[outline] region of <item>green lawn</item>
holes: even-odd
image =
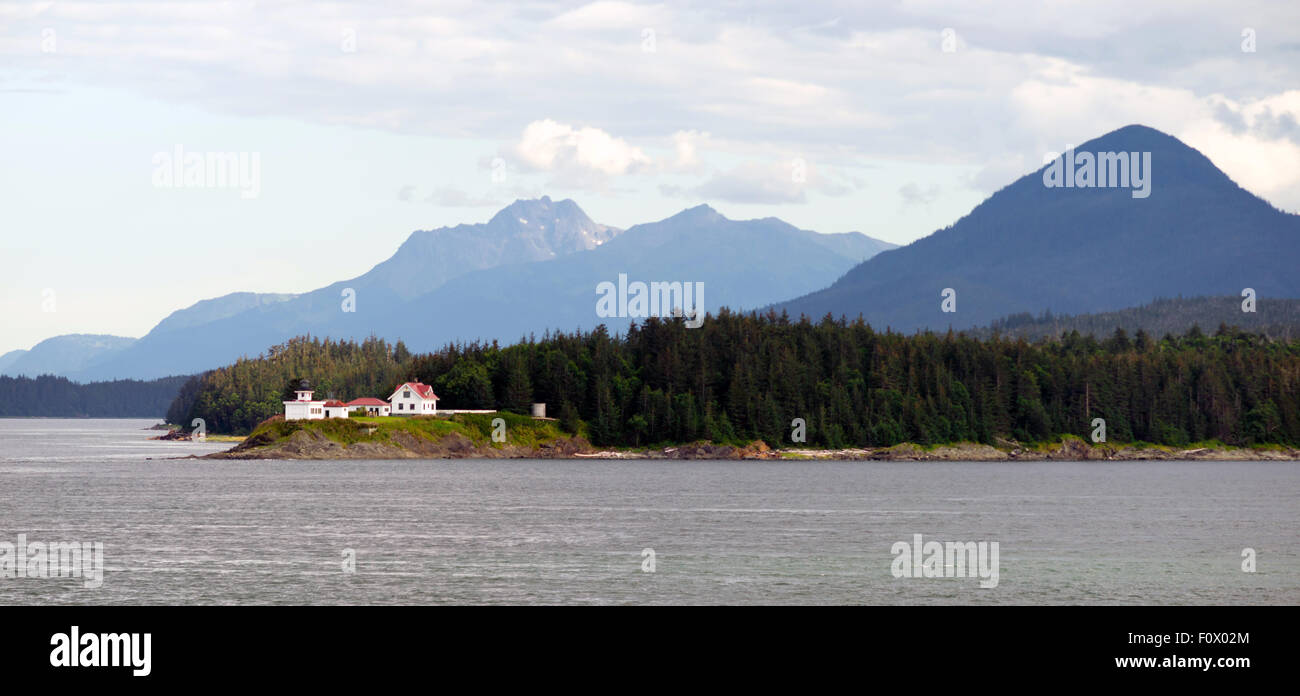
[[[298,430],[317,432],[338,443],[348,445],[360,442],[387,442],[395,433],[403,432],[432,441],[437,441],[454,432],[467,437],[477,445],[503,446],[507,444],[525,447],[532,447],[569,435],[560,431],[557,421],[536,420],[531,417],[502,412],[490,414],[456,414],[449,416],[395,416],[381,417],[359,416],[342,419],[275,421],[259,426],[247,439],[255,446],[271,444],[288,437]],[[505,443],[492,442],[493,420],[499,418],[505,422]]]

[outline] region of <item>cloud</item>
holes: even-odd
[[[801,153],[810,160],[881,158],[988,170],[977,185],[995,189],[994,172],[1009,171],[1018,158],[1033,168],[1042,153],[1135,122],[1173,133],[1211,133],[1215,109],[1278,99],[1300,82],[1297,3],[1195,4],[1174,0],[1153,0],[1136,12],[1128,0],[1097,0],[1086,5],[1019,0],[965,5],[924,1],[882,4],[835,0],[819,3],[660,3],[548,0],[519,4],[466,1],[308,4],[290,0],[282,3],[98,3],[0,4],[0,57],[11,75],[42,75],[54,90],[94,84],[221,112],[515,143],[509,155],[521,167],[552,173],[553,181],[600,188],[627,174],[661,171],[707,171],[707,158],[692,132],[758,148]],[[1245,113],[1231,134],[1267,142],[1297,143],[1295,110],[1273,106],[1271,112]],[[1243,24],[1260,29],[1257,52],[1241,52]],[[57,54],[42,53],[42,29],[57,30]],[[1259,153],[1285,173],[1288,149]],[[941,30],[956,30],[956,51],[943,52]],[[673,152],[659,161],[640,148],[660,143]],[[643,51],[641,30],[655,30],[656,49]],[[1275,192],[1290,180],[1255,176]],[[344,45],[342,30],[353,32],[355,51]],[[778,187],[768,196],[789,199],[793,194]]]
[[[674,158],[670,168],[677,171],[686,172],[697,172],[702,169],[703,163],[699,156],[699,149],[710,137],[708,133],[701,133],[697,131],[677,131],[672,136]]]
[[[805,203],[806,165],[758,163],[749,162],[727,171],[718,173],[702,183],[683,192],[706,200],[738,203],[763,204]]]
[[[610,176],[620,175],[649,165],[652,161],[640,149],[597,128],[570,126],[548,119],[528,123],[514,151],[523,164],[538,171],[560,171],[566,169],[578,169]]]
[[[1297,128],[1300,117],[1300,90],[1294,90],[1264,99],[1242,102],[1216,96],[1183,129],[1172,134],[1198,149],[1239,184],[1285,210],[1300,211],[1300,133]]]
[[[937,185],[932,184],[924,189],[914,182],[910,182],[899,188],[899,194],[902,196],[905,206],[927,206],[939,198],[940,190]]]
[[[1252,132],[1267,140],[1289,140],[1294,143],[1300,144],[1300,124],[1298,120],[1297,113],[1288,111],[1274,112],[1272,108],[1266,107],[1252,119]]]
[[[716,171],[703,182],[692,186],[669,184],[659,185],[661,195],[748,204],[800,204],[808,202],[807,192],[812,191],[832,196],[840,196],[862,187],[862,181],[837,174],[833,177],[799,156],[781,161],[746,161],[728,170]]]
[[[663,7],[659,5],[647,5],[605,0],[600,0],[564,12],[545,23],[550,28],[581,32],[592,31],[608,32],[612,30],[627,29],[637,30],[654,25],[664,19]]]
[[[472,196],[466,192],[453,187],[438,187],[426,197],[424,201],[445,207],[501,207],[504,202],[491,196]]]

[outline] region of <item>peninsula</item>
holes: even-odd
[[[206,455],[209,459],[286,460],[526,458],[597,459],[700,459],[913,461],[1014,461],[1185,460],[1237,461],[1252,460],[1300,460],[1300,450],[1281,446],[1233,447],[1214,442],[1188,447],[1174,447],[1140,443],[1089,443],[1070,435],[1055,442],[1026,445],[1010,440],[998,440],[996,446],[970,442],[925,446],[909,443],[873,448],[817,449],[795,446],[773,448],[760,439],[741,446],[703,441],[643,448],[596,448],[581,434],[563,432],[556,422],[508,413],[491,414],[455,414],[446,416],[386,417],[286,421],[279,415],[259,425],[248,437],[228,451]]]

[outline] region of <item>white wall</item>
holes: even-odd
[[[313,419],[321,419],[325,417],[324,412],[323,402],[303,402],[294,401],[290,402],[285,402],[285,420]]]

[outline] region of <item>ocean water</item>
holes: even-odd
[[[0,578],[0,604],[1297,604],[1300,600],[1300,464],[1280,462],[934,463],[523,460],[259,462],[170,459],[224,449],[229,445],[147,441],[149,420],[0,419],[0,540],[102,542],[105,568],[102,586],[88,589],[80,578]],[[998,586],[983,589],[975,577],[893,577],[891,547],[916,535],[938,542],[999,542]],[[1255,552],[1256,572],[1242,571],[1242,552]],[[653,549],[654,572],[649,572],[643,549]]]

